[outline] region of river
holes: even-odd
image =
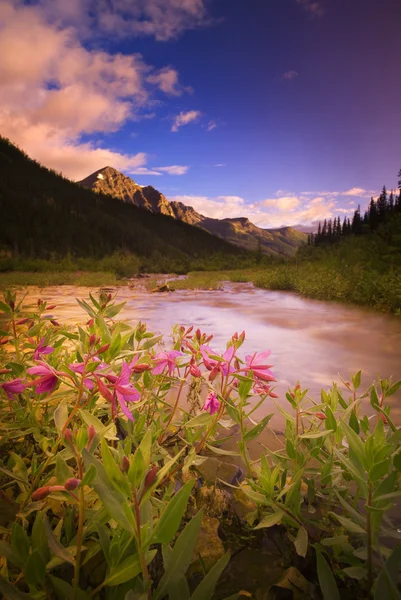
[[[261,290],[250,284],[225,283],[222,290],[210,291],[183,290],[172,293],[150,294],[143,290],[120,287],[116,289],[118,301],[127,301],[120,317],[133,325],[139,320],[147,323],[149,330],[169,336],[173,325],[193,325],[214,336],[211,346],[217,351],[223,350],[226,342],[234,332],[245,330],[246,340],[240,351],[241,356],[249,352],[271,349],[271,359],[281,403],[286,403],[285,391],[299,380],[303,388],[308,388],[310,397],[318,401],[321,388],[327,388],[335,381],[340,383],[340,376],[347,380],[351,374],[362,368],[362,389],[366,388],[380,375],[387,378],[391,376],[396,380],[401,378],[401,318],[353,306],[306,299],[292,293]],[[88,288],[60,287],[30,288],[27,298],[28,304],[33,304],[39,297],[56,302],[57,308],[52,311],[56,318],[65,323],[86,322],[87,316],[75,301],[88,295]],[[401,390],[391,398],[393,421],[401,426]],[[255,416],[260,418],[264,414],[276,410],[273,402],[268,400]],[[278,429],[282,424],[278,415],[272,422]],[[364,405],[365,412],[372,413],[367,399]]]

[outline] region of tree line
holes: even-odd
[[[356,209],[352,218],[344,216],[343,221],[338,216],[333,219],[325,219],[323,223],[319,222],[317,233],[312,233],[308,235],[308,245],[316,246],[332,244],[340,239],[353,235],[363,235],[377,230],[379,226],[386,222],[397,214],[401,214],[401,168],[398,174],[399,179],[398,184],[399,190],[399,194],[396,196],[392,190],[389,195],[384,185],[380,195],[376,201],[372,198],[366,211],[362,217],[360,206]]]

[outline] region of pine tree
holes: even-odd
[[[384,221],[386,217],[388,203],[387,198],[387,191],[385,186],[384,185],[381,193],[377,202],[377,206],[378,220],[380,223]]]
[[[360,205],[358,205],[358,209],[354,212],[354,214],[351,227],[351,232],[356,235],[359,235],[361,232],[361,224],[360,209]]]

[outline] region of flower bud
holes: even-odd
[[[12,372],[12,370],[11,369],[3,368],[4,369],[0,369],[0,374],[6,374]]]
[[[110,345],[111,344],[104,344],[98,349],[97,354],[101,354],[106,352],[109,349]]]
[[[196,377],[200,377],[201,376],[201,372],[198,366],[194,364],[191,364],[189,370],[192,376]]]
[[[37,305],[40,309],[41,306],[44,302],[40,297],[37,301]]]
[[[57,305],[51,305],[47,307],[47,310],[51,310],[55,309]]]
[[[147,473],[145,480],[144,487],[144,491],[146,491],[153,484],[156,479],[158,468],[159,467],[155,466]]]
[[[33,501],[36,501],[41,500],[48,496],[51,492],[51,487],[49,486],[46,486],[39,488],[34,492],[33,492],[31,497]]]
[[[112,294],[110,293],[108,293],[106,301],[109,302],[112,300]]]
[[[70,429],[66,429],[64,432],[64,440],[67,444],[72,446],[73,444],[73,437],[72,433]]]
[[[90,425],[88,428],[88,437],[87,448],[90,447],[91,444],[96,434],[96,431],[94,425]]]
[[[127,473],[129,469],[130,465],[130,464],[129,460],[127,456],[124,456],[122,460],[122,469],[124,473]]]
[[[29,322],[29,318],[25,318],[18,320],[16,323],[16,325],[20,325],[25,324],[28,320]]]
[[[179,330],[181,334],[185,333],[185,328],[182,324],[179,328]]]
[[[245,339],[245,331],[242,331],[242,332],[239,337],[239,341],[242,343]]]
[[[10,300],[9,303],[9,305],[12,310],[13,312],[15,308],[15,304],[14,300]]]
[[[86,324],[88,327],[92,327],[94,324],[94,319],[92,318],[93,319],[89,319]]]
[[[192,324],[187,330],[186,333],[186,335],[188,335],[192,332],[194,327],[193,326]]]
[[[272,398],[278,399],[279,397],[279,395],[274,392],[269,392],[269,396]]]
[[[199,341],[201,338],[201,332],[199,328],[196,331],[196,336]]]
[[[91,346],[95,345],[96,341],[96,336],[95,334],[91,334],[89,338],[89,346]]]
[[[57,321],[53,319],[51,319],[50,322],[53,326],[57,327],[60,326],[60,323]]]
[[[80,484],[81,482],[82,481],[78,479],[73,477],[71,478],[69,478],[64,484],[64,488],[68,491],[72,491],[76,489]]]
[[[219,372],[219,368],[218,367],[214,367],[211,371],[209,377],[209,381],[211,381],[211,382],[215,380]]]
[[[150,365],[146,363],[138,363],[132,368],[132,372],[137,373],[141,373],[145,371],[150,369]]]
[[[323,420],[324,420],[328,417],[322,412],[316,412],[315,415],[318,419]]]
[[[1,338],[0,341],[0,345],[6,345],[9,341],[9,339],[7,338]]]

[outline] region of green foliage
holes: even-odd
[[[1,414],[0,467],[2,512],[0,550],[2,557],[1,592],[6,598],[74,598],[78,600],[120,598],[212,600],[219,578],[231,561],[229,552],[224,552],[200,580],[191,573],[196,546],[204,524],[204,510],[199,508],[197,467],[209,455],[241,457],[246,470],[244,481],[228,483],[252,505],[240,534],[264,536],[267,529],[278,527],[290,559],[303,565],[325,600],[337,600],[350,587],[354,598],[399,598],[398,579],[401,559],[399,548],[392,551],[390,542],[401,538],[391,519],[391,512],[401,497],[401,430],[394,425],[387,400],[401,387],[401,383],[383,379],[364,390],[360,370],[340,387],[322,390],[320,399],[311,399],[298,383],[281,402],[273,390],[274,377],[266,363],[268,352],[240,357],[244,335],[233,334],[221,356],[205,348],[210,341],[204,333],[183,327],[174,329],[171,350],[160,346],[161,338],[149,332],[140,321],[134,328],[115,319],[122,308],[106,291],[78,302],[89,318],[86,325],[68,328],[45,319],[50,304],[40,299],[34,309],[24,307],[24,298],[9,290],[0,304],[2,325],[0,353],[0,406]],[[267,400],[273,399],[285,422],[284,440],[278,449],[266,448],[259,460],[252,461],[248,446],[269,426],[272,413],[255,423],[254,412]],[[235,450],[225,450],[221,430],[231,431],[236,425]],[[196,398],[184,395],[194,383],[197,387]],[[362,401],[371,408],[370,418],[362,413]]]

